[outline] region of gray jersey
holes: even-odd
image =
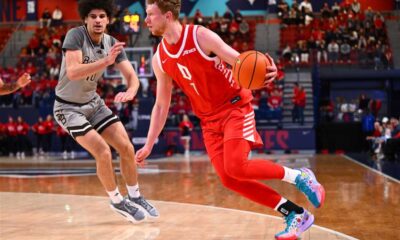
[[[96,93],[97,83],[101,79],[105,69],[104,69],[89,76],[82,76],[82,79],[72,81],[67,78],[65,52],[68,50],[81,50],[83,63],[84,64],[92,63],[106,56],[109,50],[117,40],[108,34],[103,34],[103,38],[101,44],[98,46],[93,43],[85,26],[81,26],[69,30],[62,45],[63,52],[63,56],[58,83],[56,89],[56,96],[66,101],[80,104],[89,102],[95,97]],[[125,51],[122,51],[117,57],[115,62],[118,63],[127,59]]]

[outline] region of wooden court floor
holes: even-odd
[[[284,228],[283,221],[277,213],[247,200],[223,187],[205,155],[192,156],[189,162],[179,155],[172,158],[149,161],[148,165],[140,170],[140,191],[160,209],[161,217],[155,222],[148,222],[135,225],[127,222],[109,209],[107,197],[95,174],[95,162],[82,160],[64,161],[57,159],[30,159],[20,160],[9,158],[0,158],[0,239],[159,239],[243,239],[247,240],[266,239],[273,239],[274,234]],[[286,155],[278,156],[258,155],[257,158],[271,159],[289,167],[297,167],[306,166],[312,169],[326,189],[326,202],[322,209],[315,210],[294,186],[278,181],[264,181],[286,197],[312,211],[316,218],[314,226],[303,235],[303,239],[391,239],[400,239],[400,183],[353,162],[342,156],[332,155]],[[125,193],[120,175],[117,175],[121,183],[120,189]],[[37,173],[50,174],[45,176]],[[114,165],[118,167],[117,160]]]

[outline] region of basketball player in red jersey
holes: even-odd
[[[315,207],[319,207],[323,204],[325,192],[322,186],[317,181],[311,170],[303,168],[298,170],[287,168],[266,160],[248,160],[248,156],[252,147],[263,145],[262,141],[256,130],[253,110],[250,102],[252,98],[251,91],[239,87],[232,77],[232,71],[226,67],[226,63],[232,66],[239,53],[223,42],[219,36],[210,30],[196,25],[182,25],[178,19],[181,4],[181,0],[147,0],[147,16],[145,21],[152,34],[163,37],[152,60],[152,64],[157,80],[157,86],[156,101],[152,111],[151,121],[146,143],[136,154],[137,163],[142,164],[150,153],[157,138],[165,123],[169,109],[171,99],[172,81],[174,80],[189,98],[194,112],[200,119],[206,148],[212,163],[224,186],[242,195],[247,198],[277,211],[284,215],[287,225],[286,229],[275,235],[276,239],[296,239],[311,226],[315,217],[308,211],[281,196],[275,191],[257,180],[278,179],[294,184],[305,194]],[[267,68],[265,79],[266,85],[276,77],[277,71],[275,64]]]

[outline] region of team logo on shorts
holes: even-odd
[[[62,110],[57,110],[56,112],[55,110],[55,115],[57,119],[58,122],[63,124],[63,126],[66,122],[66,119],[64,115],[63,113],[62,115]]]

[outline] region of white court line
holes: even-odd
[[[273,216],[271,215],[254,212],[242,210],[228,208],[212,206],[199,204],[183,203],[179,202],[167,201],[151,200],[149,201],[161,202],[159,203],[170,204],[181,204],[189,206],[197,207],[201,207],[215,209],[220,209],[220,210],[236,212],[246,214],[250,214],[258,216],[270,218],[276,220],[282,220],[282,217]],[[98,196],[78,195],[65,194],[43,193],[36,193],[14,192],[5,192],[3,193],[20,194],[36,194],[47,195],[66,196],[70,197],[72,196],[83,197],[88,198],[86,197],[98,198],[107,199],[107,197]],[[349,240],[360,240],[358,239],[353,237],[337,231],[316,225],[312,225],[312,227],[331,233]]]
[[[389,179],[400,184],[400,181],[382,172],[368,166],[358,161],[353,158],[351,158],[351,157],[344,154],[342,156],[348,160],[359,165],[364,167],[372,171]]]

